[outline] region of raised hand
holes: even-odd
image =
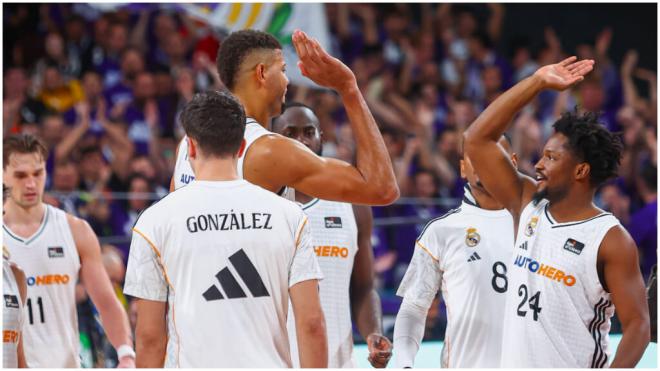
[[[343,63],[330,55],[322,48],[317,40],[310,37],[300,30],[296,30],[292,37],[292,41],[300,60],[298,64],[301,71],[302,75],[310,79],[319,85],[337,90],[340,94],[348,89],[357,88],[356,78],[352,71]]]
[[[572,56],[556,64],[547,65],[541,68],[534,73],[535,77],[540,78],[543,83],[545,88],[561,91],[566,89],[578,82],[583,80],[586,74],[593,70],[594,64],[594,60],[585,60],[577,61],[576,57]]]

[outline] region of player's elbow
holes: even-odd
[[[396,181],[395,181],[390,184],[377,190],[376,197],[376,205],[380,206],[384,206],[389,205],[395,202],[400,196],[400,190]]]
[[[469,155],[476,147],[478,141],[476,135],[474,135],[474,130],[469,130],[472,128],[468,128],[463,134],[463,152]]]
[[[300,319],[297,324],[298,329],[305,337],[318,338],[322,337],[326,337],[326,327],[325,320],[323,312],[319,310],[313,313],[306,313],[303,318]]]

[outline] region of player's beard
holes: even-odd
[[[542,200],[548,197],[548,193],[547,188],[543,188],[545,189],[539,190],[533,194],[532,199],[534,207],[535,206]]]

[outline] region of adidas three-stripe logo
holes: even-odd
[[[476,261],[476,260],[480,260],[482,258],[476,253],[478,252],[474,252],[468,259],[467,262]]]
[[[268,297],[269,294],[258,272],[246,254],[243,248],[228,258],[230,262],[253,297]],[[227,266],[215,275],[227,298],[228,299],[243,298],[248,297]],[[208,301],[221,300],[225,298],[216,285],[211,285],[202,295]]]

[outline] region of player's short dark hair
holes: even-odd
[[[593,186],[599,186],[607,180],[616,176],[620,162],[623,146],[619,137],[607,129],[599,120],[599,114],[592,112],[581,114],[575,112],[566,112],[552,125],[556,133],[560,133],[567,137],[569,150],[581,161],[588,163],[590,167],[590,181]]]
[[[273,36],[265,32],[254,30],[242,30],[231,33],[227,38],[223,40],[219,48],[216,62],[220,79],[229,90],[234,90],[236,82],[236,75],[240,67],[246,56],[257,50],[270,49],[282,49],[280,42]]]
[[[29,134],[15,134],[7,137],[3,139],[3,169],[5,169],[8,164],[10,156],[15,153],[26,154],[36,153],[40,155],[43,160],[46,161],[48,155],[48,151],[44,143],[36,136]]]
[[[206,91],[195,95],[191,101],[186,105],[181,115],[181,123],[186,133],[190,138],[195,139],[204,154],[220,157],[233,156],[238,152],[244,136],[246,116],[241,104],[231,93],[224,91]]]

